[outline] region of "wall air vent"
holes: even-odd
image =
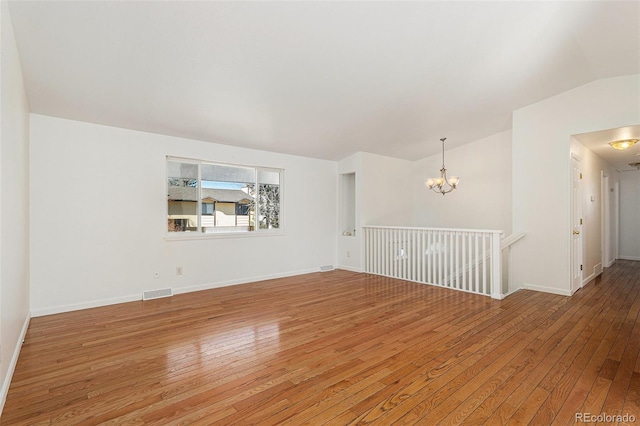
[[[320,269],[321,272],[325,272],[334,270],[334,266],[332,265],[324,265],[326,266],[321,266]]]
[[[167,297],[171,297],[173,295],[171,287],[166,289],[161,289],[146,291],[143,292],[143,300],[149,300]]]

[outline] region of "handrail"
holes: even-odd
[[[501,244],[501,250],[503,250],[508,247],[512,245],[516,242],[523,238],[525,235],[525,233],[521,233],[519,234],[512,234],[509,236],[502,239]]]
[[[388,229],[411,230],[429,231],[466,232],[471,232],[494,233],[500,233],[504,232],[500,230],[482,229],[476,229],[454,228],[448,228],[426,227],[415,227],[399,226],[377,225],[364,225],[363,228],[378,229]]]

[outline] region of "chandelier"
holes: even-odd
[[[456,188],[459,181],[459,177],[453,176],[447,179],[447,171],[445,167],[444,156],[444,143],[447,138],[441,138],[442,146],[442,167],[440,170],[441,175],[437,178],[430,178],[426,179],[425,183],[427,187],[437,193],[441,193],[443,195],[450,192]]]

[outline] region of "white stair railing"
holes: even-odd
[[[502,283],[501,244],[500,237],[503,231],[462,229],[373,226],[364,226],[365,257],[364,272],[422,283],[435,285],[478,294],[486,295],[496,299],[502,299],[504,295]]]

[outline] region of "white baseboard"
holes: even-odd
[[[625,260],[627,260],[640,261],[640,257],[632,256],[626,256],[620,255],[619,254],[618,259]]]
[[[178,294],[211,289],[253,282],[299,275],[317,272],[319,272],[319,269],[308,269],[281,273],[257,276],[233,280],[209,283],[185,287],[172,287],[173,294]],[[46,308],[36,309],[32,311],[32,317],[36,317],[79,310],[130,302],[142,300],[142,290],[140,294],[112,298],[96,300],[75,304],[54,306]]]
[[[104,306],[141,300],[142,298],[142,292],[138,295],[134,295],[103,299],[96,300],[74,304],[57,306],[32,310],[32,316],[36,317],[80,310]]]
[[[337,269],[347,270],[348,271],[360,273],[363,272],[361,268],[351,267],[352,266],[337,265],[336,268]]]
[[[595,278],[596,278],[597,275],[601,275],[599,274],[592,273],[592,274],[585,278],[583,278],[582,285],[582,287],[586,286],[589,282]]]
[[[524,289],[537,291],[554,294],[565,296],[571,296],[571,294],[570,290],[560,289],[530,284],[525,283],[523,287]]]
[[[7,373],[2,384],[0,391],[0,417],[3,410],[6,400],[8,392],[18,359],[22,345],[26,335],[30,321],[32,315],[28,314],[25,320],[17,342],[16,343],[14,351],[8,367]]]
[[[319,269],[311,269],[309,270],[303,270],[281,273],[256,276],[233,280],[209,283],[192,286],[176,288],[173,288],[174,294],[179,294],[212,289],[217,288],[248,283],[273,279],[281,278],[312,273],[319,272]]]
[[[523,290],[523,288],[517,288],[515,289],[510,291],[502,295],[502,299],[508,298],[507,297],[512,295],[519,291]]]

